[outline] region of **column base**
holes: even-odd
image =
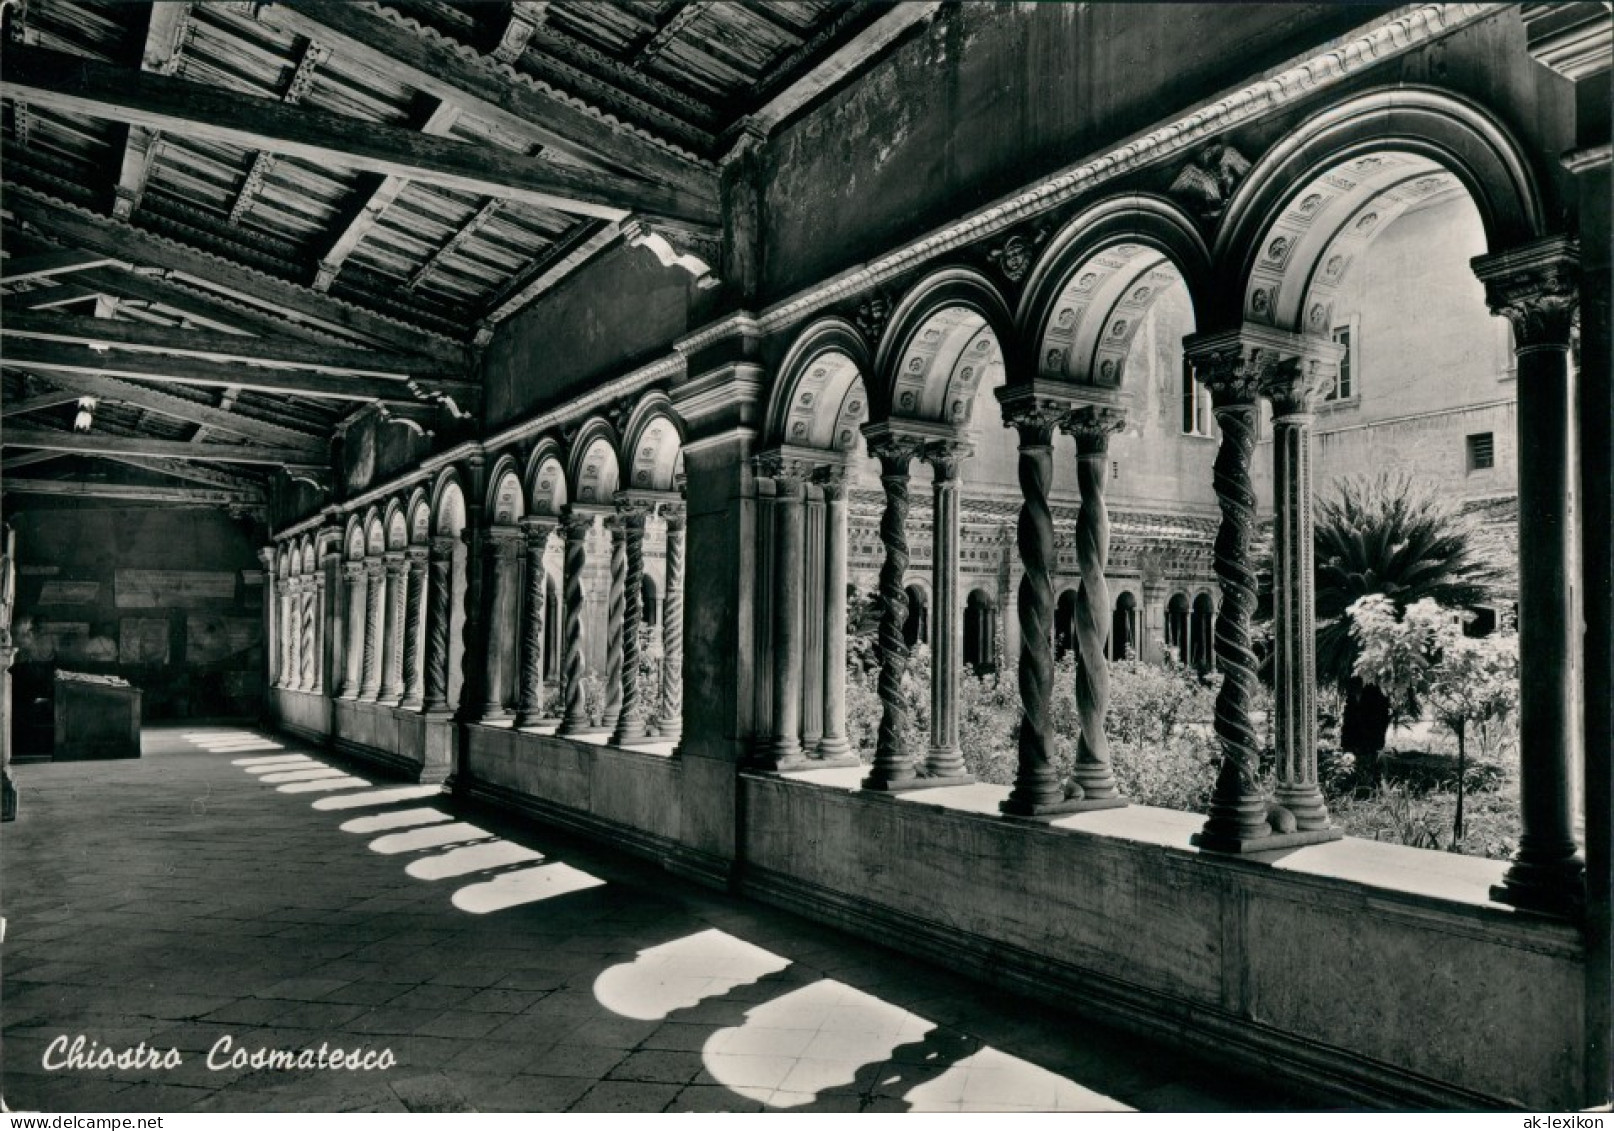
[[[1557,917],[1578,918],[1584,913],[1586,898],[1583,866],[1578,856],[1549,865],[1513,862],[1501,883],[1492,887],[1489,894],[1493,900],[1524,910]]]
[[[440,706],[428,706],[423,711],[423,717],[429,721],[438,722],[444,722],[454,720],[455,712],[445,704]]]
[[[1244,855],[1281,850],[1334,841],[1344,838],[1344,831],[1336,826],[1319,829],[1282,833],[1271,833],[1258,837],[1242,837],[1203,832],[1191,836],[1191,843],[1203,852],[1236,855]]]
[[[344,690],[335,697],[343,701],[357,701],[359,698],[359,693],[356,691],[348,691]],[[277,690],[284,690],[284,688],[277,688]]]
[[[18,804],[18,793],[9,773],[2,773],[0,777],[0,821],[12,821],[16,819]]]
[[[615,745],[644,741],[647,736],[643,721],[624,717],[619,722],[612,732],[610,742]]]
[[[508,725],[512,718],[510,713],[501,709],[496,711],[485,711],[478,717],[477,722],[481,725]]]
[[[411,699],[406,697],[398,705],[400,709],[413,712],[421,712],[423,709],[423,701],[418,698]]]
[[[1026,803],[1006,798],[999,806],[1001,815],[1008,818],[1046,822],[1070,814],[1126,807],[1128,803],[1120,794],[1105,798],[1068,798],[1061,801],[1049,803]]]
[[[513,726],[517,729],[535,726],[545,721],[542,715],[538,711],[520,710],[515,714]]]
[[[860,788],[872,792],[891,793],[974,784],[976,778],[968,773],[955,775],[916,776],[892,781],[877,780],[872,775],[864,780]]]

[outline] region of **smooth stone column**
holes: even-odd
[[[544,692],[545,590],[546,578],[544,560],[550,537],[557,525],[557,519],[545,516],[533,516],[521,520],[520,524],[526,539],[525,583],[518,707],[514,725],[518,728],[536,725],[544,716]]]
[[[1572,470],[1570,337],[1578,296],[1578,247],[1569,239],[1557,238],[1515,250],[1478,258],[1473,262],[1493,313],[1506,317],[1512,326],[1517,362],[1519,565],[1519,659],[1521,672],[1519,709],[1521,833],[1518,850],[1502,884],[1492,890],[1493,898],[1533,910],[1566,915],[1577,913],[1585,898],[1584,865],[1573,835],[1570,773],[1578,735],[1573,664],[1578,628],[1573,607],[1575,537],[1570,508]]]
[[[909,510],[909,466],[921,447],[918,442],[891,435],[888,430],[869,437],[869,454],[881,462],[885,505],[879,530],[885,553],[879,580],[881,608],[877,639],[880,662],[878,689],[882,710],[874,762],[861,787],[866,789],[888,791],[909,788],[919,779],[911,752],[907,748],[908,713],[902,689],[909,654],[902,631],[909,610],[904,581],[911,559],[905,532]]]
[[[265,651],[267,685],[272,688],[279,686],[280,670],[280,653],[278,631],[280,616],[279,602],[280,596],[277,588],[274,564],[275,558],[274,548],[270,546],[260,549],[259,558],[264,568],[264,640],[267,644]]]
[[[403,688],[400,706],[405,709],[415,711],[421,710],[424,704],[422,659],[426,613],[426,594],[428,570],[428,550],[422,546],[412,546],[404,551],[406,562],[406,590],[402,660],[403,672]]]
[[[367,603],[367,575],[365,563],[361,560],[344,562],[342,569],[345,593],[344,609],[347,644],[345,651],[345,674],[339,697],[348,700],[358,699],[361,687],[364,638],[364,610]]]
[[[959,679],[962,651],[962,628],[959,604],[960,535],[959,520],[959,464],[974,452],[968,445],[951,442],[928,444],[923,454],[933,470],[933,555],[931,629],[931,739],[925,762],[926,779],[946,779],[952,784],[964,784],[974,779],[967,772],[959,741],[958,713]]]
[[[1082,798],[1067,796],[1067,785],[1061,781],[1053,758],[1055,736],[1051,712],[1054,665],[1052,649],[1054,602],[1052,579],[1057,563],[1057,548],[1049,498],[1052,481],[1052,436],[1070,410],[1067,400],[1050,395],[1039,395],[1034,387],[1010,385],[996,391],[1006,421],[1017,430],[1019,441],[1018,475],[1023,499],[1017,529],[1017,545],[1023,568],[1017,599],[1020,644],[1018,677],[1021,711],[1018,735],[1018,767],[1011,794],[1000,803],[1000,810],[1007,816],[1043,818],[1070,811]]]
[[[772,599],[773,712],[769,732],[772,737],[763,764],[774,769],[792,768],[804,761],[800,735],[804,661],[803,649],[804,637],[805,543],[803,525],[804,482],[811,469],[796,460],[764,457],[764,470],[777,486],[772,510],[775,524]]]
[[[452,536],[433,537],[429,543],[426,645],[424,672],[424,713],[431,718],[447,718],[453,713],[447,698],[449,682],[450,644],[453,592],[453,564],[458,540]]]
[[[825,588],[823,671],[823,735],[814,754],[820,764],[855,765],[857,760],[847,737],[846,703],[848,534],[845,468],[833,467],[820,471],[825,508],[824,546]]]
[[[774,733],[771,724],[773,717],[775,652],[773,647],[777,526],[775,516],[776,488],[766,469],[766,462],[758,458],[755,503],[757,549],[756,581],[753,593],[753,630],[754,658],[752,672],[753,710],[753,759],[760,765],[770,765]]]
[[[1256,533],[1256,498],[1250,474],[1257,422],[1257,399],[1262,371],[1273,359],[1270,351],[1246,346],[1238,331],[1187,338],[1184,344],[1200,382],[1210,390],[1221,439],[1213,470],[1213,486],[1223,515],[1214,547],[1214,564],[1223,595],[1215,631],[1215,655],[1223,679],[1215,705],[1214,727],[1223,758],[1203,830],[1192,839],[1201,849],[1233,853],[1256,851],[1279,846],[1268,823],[1268,807],[1260,784],[1259,743],[1249,715],[1258,679],[1250,633],[1259,583],[1251,552]]]
[[[493,526],[486,531],[485,543],[490,555],[491,586],[487,606],[484,704],[479,721],[483,723],[498,722],[510,718],[504,699],[508,659],[514,647],[517,558],[522,538],[520,531],[512,527]]]
[[[803,503],[803,615],[801,721],[800,735],[803,756],[812,756],[823,737],[823,699],[825,594],[825,570],[824,566],[825,536],[824,524],[825,504],[821,490],[810,481],[806,486]]]
[[[1268,370],[1261,390],[1273,406],[1274,502],[1273,559],[1274,641],[1274,727],[1277,783],[1274,802],[1292,817],[1296,833],[1323,833],[1328,840],[1343,836],[1342,830],[1332,828],[1319,783],[1318,758],[1314,537],[1312,507],[1311,440],[1314,398],[1331,384],[1337,371],[1337,347],[1328,342],[1324,357],[1304,356]]]
[[[657,725],[658,735],[663,740],[676,741],[682,737],[683,697],[683,678],[685,517],[682,503],[664,505],[662,512],[666,523],[665,544],[665,590],[663,598],[662,643],[663,650],[661,704]]]
[[[383,555],[386,589],[384,599],[382,649],[382,680],[377,702],[387,705],[396,705],[401,702],[403,690],[403,622],[406,610],[407,564],[402,551],[389,551]]]
[[[640,635],[642,619],[643,544],[646,513],[641,506],[621,504],[616,520],[620,533],[623,569],[621,585],[622,618],[619,635],[621,655],[620,690],[620,712],[610,741],[614,744],[639,741],[646,737],[645,712],[639,693]],[[616,602],[617,536],[613,534],[613,609]]]
[[[1110,629],[1110,593],[1106,578],[1110,544],[1110,524],[1104,492],[1109,466],[1108,439],[1124,427],[1125,417],[1120,406],[1086,404],[1074,411],[1063,427],[1076,441],[1078,486],[1080,501],[1075,536],[1077,564],[1081,582],[1076,598],[1073,633],[1079,658],[1074,685],[1078,728],[1076,753],[1067,795],[1080,800],[1081,809],[1116,808],[1126,803],[1117,790],[1107,739],[1105,720],[1110,697],[1109,666],[1103,652]],[[1156,604],[1161,593],[1156,586]]]
[[[382,677],[381,668],[381,633],[383,628],[385,585],[384,561],[380,558],[372,557],[365,560],[366,580],[366,601],[362,653],[360,702],[376,702],[379,697]]]
[[[273,685],[278,688],[287,688],[291,685],[290,638],[287,622],[290,598],[288,579],[277,577],[274,581],[276,616],[271,643],[275,655],[276,677]]]
[[[562,735],[576,734],[590,729],[584,686],[585,667],[584,650],[584,597],[583,575],[587,562],[586,540],[594,521],[593,515],[570,513],[563,520],[565,544],[563,568],[563,589],[565,713],[558,733]]]

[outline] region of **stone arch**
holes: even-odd
[[[620,485],[619,457],[614,430],[604,420],[596,419],[584,425],[574,442],[568,480],[571,502],[596,505],[608,505],[612,503]]]
[[[905,587],[908,608],[907,617],[902,627],[903,636],[909,647],[929,643],[929,629],[931,617],[931,592],[927,580],[911,579],[906,582]]]
[[[1141,656],[1141,602],[1139,597],[1131,588],[1121,588],[1115,593],[1111,621],[1111,629],[1105,652],[1112,661],[1125,659],[1129,650],[1136,656]]]
[[[1189,634],[1191,607],[1186,592],[1176,591],[1168,599],[1165,606],[1164,637],[1167,652],[1181,663],[1187,663],[1189,658],[1190,638]]]
[[[277,550],[276,561],[276,575],[283,579],[291,576],[291,571],[293,552],[291,547],[282,544]]]
[[[877,416],[958,425],[970,422],[979,390],[1003,382],[1009,352],[1016,348],[1012,314],[997,289],[982,274],[966,268],[948,268],[921,279],[897,304],[875,357]]]
[[[306,537],[302,540],[299,553],[300,573],[305,575],[312,574],[316,567],[316,553],[312,539]]]
[[[983,587],[974,587],[966,597],[963,630],[963,661],[978,671],[990,670],[997,665],[996,636],[997,601],[993,593]]]
[[[1197,316],[1210,274],[1210,253],[1192,221],[1171,201],[1148,195],[1130,195],[1100,202],[1069,221],[1055,237],[1031,276],[1016,314],[1017,334],[1035,357],[1039,378],[1116,387],[1123,382],[1126,360],[1138,331],[1160,295],[1181,280]]]
[[[554,439],[543,439],[534,449],[527,461],[526,490],[530,514],[557,517],[566,505],[569,497],[562,449]]]
[[[1313,116],[1263,157],[1233,196],[1215,245],[1217,325],[1250,321],[1292,332],[1313,332],[1327,320],[1331,297],[1366,243],[1408,207],[1447,192],[1465,190],[1479,212],[1489,248],[1496,251],[1526,243],[1544,234],[1543,208],[1534,175],[1511,134],[1474,101],[1426,87],[1400,86],[1366,92]]]
[[[1022,341],[1035,351],[1036,373],[1042,379],[1115,387],[1122,385],[1132,342],[1160,296],[1181,281],[1197,315],[1211,269],[1211,253],[1190,220],[1165,198],[1130,195],[1098,203],[1064,225],[1037,265],[1014,317]]]
[[[363,559],[366,552],[366,542],[364,525],[362,517],[358,515],[354,515],[349,518],[344,535],[344,557],[350,561]]]
[[[1209,672],[1214,665],[1214,623],[1216,604],[1210,592],[1203,589],[1193,598],[1189,623],[1189,651],[1188,662],[1201,673]]]
[[[1058,591],[1055,603],[1054,628],[1054,653],[1056,659],[1060,658],[1076,646],[1075,623],[1078,586],[1065,586]]]
[[[400,550],[406,547],[409,541],[409,527],[403,503],[396,499],[388,501],[384,514],[384,522],[386,545],[387,550]]]
[[[433,531],[436,535],[457,536],[465,529],[468,516],[463,489],[456,471],[447,468],[434,483],[432,494]]]
[[[431,535],[431,506],[425,489],[417,487],[412,493],[406,508],[408,518],[409,540],[411,544],[420,545],[427,543]]]
[[[681,472],[684,447],[684,427],[666,394],[657,390],[640,398],[622,431],[622,452],[627,468],[627,479],[621,486],[632,491],[673,491]]]
[[[869,419],[869,397],[867,377],[872,371],[872,361],[862,337],[850,323],[841,318],[826,318],[811,325],[796,338],[780,365],[767,418],[767,433],[770,443],[841,452],[853,451],[858,445],[861,425]]]
[[[377,507],[371,507],[366,513],[364,522],[366,553],[372,556],[379,556],[386,550],[386,533],[381,513]]]
[[[524,493],[517,463],[512,456],[504,456],[495,464],[488,478],[489,485],[485,507],[485,519],[489,526],[508,526],[514,524],[526,514]]]

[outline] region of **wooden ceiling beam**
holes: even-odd
[[[318,292],[328,291],[347,259],[358,247],[409,182],[405,177],[386,176],[380,178],[348,220],[336,234],[318,261],[313,287]],[[445,102],[439,102],[423,123],[419,132],[431,136],[446,136],[463,113],[459,107]]]
[[[257,482],[213,468],[206,467],[190,462],[159,457],[104,454],[98,458],[192,482],[198,482],[223,490],[256,492],[261,489]]]
[[[515,0],[510,5],[510,10],[502,33],[499,40],[490,53],[492,57],[500,62],[513,65],[521,58],[534,34],[547,21],[548,0]]]
[[[176,1],[148,5],[148,24],[140,62],[141,70],[161,74],[172,74],[177,68],[191,13],[191,3]],[[126,221],[139,206],[143,197],[153,162],[160,149],[157,131],[131,124],[127,129],[118,180],[114,190],[113,216]]]
[[[0,284],[12,284],[95,268],[114,262],[108,258],[77,250],[66,249],[37,255],[11,256],[0,261]]]
[[[367,402],[376,400],[415,405],[430,396],[413,382],[366,377],[343,377],[297,370],[263,368],[146,353],[101,352],[77,345],[17,339],[4,352],[3,364],[34,372],[64,372],[96,374],[141,380],[228,388],[234,387],[266,393]]]
[[[281,104],[289,106],[298,104],[311,86],[317,69],[329,55],[329,49],[310,39],[305,44],[303,52],[281,96]],[[239,223],[250,209],[260,190],[265,176],[273,168],[276,158],[274,153],[261,150],[255,154],[253,162],[232,204],[229,216],[231,223]]]
[[[683,157],[632,131],[616,125],[560,97],[513,80],[495,64],[479,57],[469,57],[444,38],[424,36],[388,18],[379,5],[341,0],[286,0],[257,8],[258,18],[278,28],[325,41],[350,58],[521,136],[527,136],[592,166],[606,164],[645,180],[674,186],[715,203],[719,192],[717,171],[693,159]]]
[[[39,394],[19,401],[10,401],[0,406],[0,417],[8,418],[57,406],[62,404],[76,402],[79,394],[71,392],[53,391]]]
[[[4,295],[2,302],[8,315],[13,311],[51,309],[101,297],[101,292],[95,288],[68,284],[61,284],[50,287],[40,287],[26,292]]]
[[[87,455],[147,455],[183,460],[203,459],[216,462],[245,463],[304,469],[328,469],[329,460],[321,454],[299,449],[220,444],[196,444],[139,437],[112,436],[96,432],[84,433],[12,428],[0,435],[5,447],[19,447]]]
[[[83,281],[91,288],[120,298],[123,309],[128,310],[131,303],[161,306],[210,329],[328,344],[335,335],[286,317],[279,317],[219,301],[153,275],[132,271],[107,268],[84,273]],[[23,308],[40,308],[47,304],[37,302],[33,307],[23,304]]]
[[[425,357],[446,365],[464,366],[465,346],[311,290],[131,226],[105,219],[28,189],[9,185],[4,207],[15,217],[60,242],[100,253],[121,261],[164,269],[202,287],[281,318],[294,315],[307,324],[364,340],[380,347]]]
[[[640,46],[632,58],[631,65],[637,69],[641,69],[653,61],[688,27],[712,7],[712,0],[690,0],[682,6],[675,9],[667,20],[658,27],[653,32]]]
[[[268,364],[331,374],[425,380],[462,390],[475,387],[461,368],[436,367],[421,359],[332,346],[250,337],[207,330],[160,327],[142,323],[60,314],[17,313],[0,321],[0,336],[101,346],[201,358],[222,363]]]
[[[314,163],[408,178],[482,196],[494,196],[570,213],[616,220],[636,212],[715,230],[720,221],[715,193],[705,199],[675,186],[638,180],[624,175],[565,167],[539,157],[429,136],[352,117],[274,103],[208,85],[113,66],[71,54],[8,44],[0,54],[0,94],[43,107],[155,128],[181,130],[191,139],[301,157]]]
[[[101,400],[121,402],[148,411],[233,434],[258,443],[324,451],[326,441],[288,427],[242,415],[226,409],[185,399],[151,387],[100,375],[54,371],[48,378],[69,390],[75,396],[92,396]]]
[[[262,491],[231,490],[96,483],[79,480],[49,480],[17,478],[5,479],[3,488],[6,493],[57,497],[102,499],[132,502],[146,502],[170,505],[197,505],[259,508],[265,504]]]
[[[0,460],[0,472],[8,472],[29,466],[63,457],[66,453],[54,451],[35,451],[17,455]]]

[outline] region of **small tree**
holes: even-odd
[[[1435,721],[1453,733],[1458,745],[1457,790],[1451,850],[1460,850],[1464,836],[1464,803],[1467,772],[1467,734],[1471,724],[1482,728],[1510,714],[1516,704],[1518,672],[1517,636],[1507,631],[1482,640],[1465,636],[1461,618],[1427,598],[1409,605],[1399,617],[1391,599],[1376,593],[1359,599],[1348,608],[1352,636],[1359,648],[1353,673],[1363,684],[1375,687],[1385,698],[1394,717],[1405,717],[1426,706]]]

